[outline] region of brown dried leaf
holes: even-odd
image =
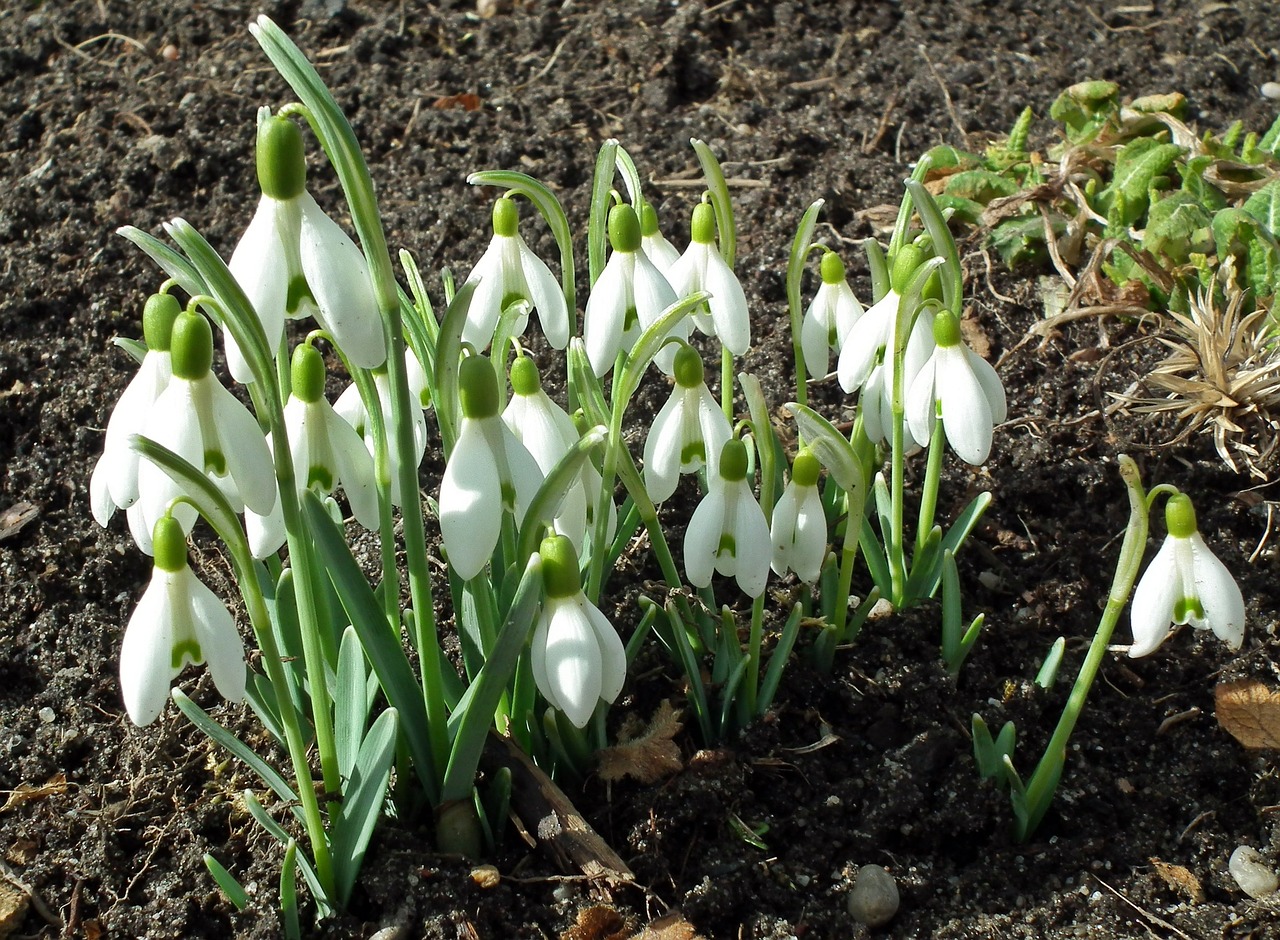
[[[668,700],[663,700],[646,730],[636,737],[620,734],[618,744],[599,753],[599,777],[608,782],[617,781],[629,776],[644,784],[651,784],[683,769],[683,763],[679,749],[672,738],[683,728],[679,713],[673,708]]]
[[[1280,692],[1274,692],[1257,680],[1245,679],[1218,684],[1215,689],[1215,713],[1220,726],[1247,748],[1268,749],[1280,749]]]
[[[634,940],[702,940],[702,938],[688,921],[678,912],[672,912],[653,921],[631,939]]]
[[[13,505],[0,512],[0,540],[4,540],[16,534],[39,515],[39,507],[29,502],[24,501]]]
[[[609,905],[595,905],[579,910],[575,924],[561,934],[560,940],[624,940],[629,934],[628,924],[622,914]]]
[[[1194,904],[1202,903],[1205,899],[1205,893],[1200,881],[1184,866],[1168,863],[1153,857],[1148,860],[1153,866],[1156,873],[1165,884],[1176,892],[1186,897]]]
[[[28,802],[62,794],[67,791],[67,782],[65,773],[57,773],[45,784],[34,786],[22,784],[9,793],[8,799],[0,809],[0,814],[14,809]]]
[[[7,937],[20,926],[25,916],[29,903],[29,899],[26,893],[3,879],[0,879],[0,938]]]

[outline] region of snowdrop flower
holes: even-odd
[[[503,423],[528,451],[540,469],[544,478],[579,439],[579,434],[568,414],[553,401],[542,388],[537,367],[527,356],[520,356],[513,363],[511,369],[512,396],[502,414]],[[555,530],[568,537],[577,551],[581,550],[588,523],[588,495],[581,478],[565,495],[555,519]]]
[[[163,515],[156,522],[151,541],[156,551],[151,581],[128,621],[120,653],[120,680],[126,711],[135,725],[146,726],[158,717],[169,695],[170,685],[187,664],[207,663],[219,693],[230,702],[242,701],[246,685],[244,648],[233,619],[219,598],[197,578],[188,566],[184,527],[170,515]]]
[[[693,318],[698,329],[705,334],[718,337],[723,346],[734,355],[743,355],[750,345],[750,323],[745,294],[736,276],[721,256],[715,244],[715,219],[713,207],[707,203],[701,203],[693,210],[690,245],[668,272],[668,278],[677,296],[682,298],[703,290],[711,295],[707,303],[710,313],[695,314]]]
[[[420,466],[425,454],[427,439],[427,424],[423,410],[431,404],[426,374],[412,350],[406,346],[405,359],[408,388],[411,398],[416,400],[420,407],[411,409],[410,418],[412,429],[415,466]],[[399,482],[399,457],[394,438],[395,428],[392,423],[391,390],[388,374],[384,366],[372,371],[374,385],[378,394],[381,413],[385,419],[388,436],[388,453],[391,478],[391,501],[396,506],[403,506]],[[343,391],[334,404],[335,412],[362,436],[366,448],[371,456],[375,454],[376,444],[373,428],[356,384],[352,383]]]
[[[212,375],[212,334],[208,321],[198,313],[184,312],[175,319],[171,340],[172,379],[156,401],[141,434],[171,450],[205,472],[222,491],[237,512],[247,508],[262,516],[270,512],[276,500],[276,483],[271,455],[255,417]],[[151,555],[151,533],[160,518],[169,514],[170,501],[184,493],[180,486],[151,461],[140,461],[138,514],[130,513],[130,528],[141,550]],[[189,532],[197,514],[193,506],[182,504],[171,511],[185,532]]]
[[[379,526],[378,503],[373,460],[356,430],[339,416],[324,396],[325,370],[322,354],[307,342],[294,349],[291,370],[291,393],[284,407],[284,422],[298,491],[312,490],[326,497],[341,485],[347,497],[356,520],[367,529],[377,530]],[[259,517],[250,510],[246,510],[246,522],[254,555],[261,558],[278,550],[287,537],[278,500],[276,506],[267,517]]]
[[[543,541],[540,549],[545,596],[531,643],[531,664],[536,686],[550,705],[563,712],[576,727],[585,728],[599,702],[612,703],[621,692],[626,676],[626,654],[617,632],[596,606],[588,600],[581,589],[578,558],[569,540],[563,536],[551,536]]]
[[[269,117],[259,127],[257,156],[258,176],[263,195],[252,220],[227,265],[257,312],[273,356],[280,345],[285,317],[313,315],[353,364],[368,369],[384,363],[387,349],[366,260],[351,238],[323,212],[305,189],[306,167],[301,134],[296,124],[286,118]],[[225,336],[228,365],[233,377],[242,384],[253,381],[255,375],[229,332]]]
[[[654,323],[665,309],[677,301],[676,295],[666,278],[642,250],[639,222],[632,206],[621,204],[610,210],[608,230],[613,252],[591,292],[584,314],[584,342],[588,357],[597,376],[603,376],[612,368],[619,350],[631,351],[642,331]],[[674,350],[664,345],[654,360],[669,375],[673,367]],[[688,337],[688,322],[686,318],[672,334],[685,341]]]
[[[503,511],[512,513],[519,526],[544,477],[536,461],[500,418],[498,380],[488,357],[470,356],[461,361],[459,373],[459,394],[462,416],[457,440],[444,471],[438,502],[441,532],[448,559],[455,573],[466,581],[479,574],[489,560],[500,537]]]
[[[514,201],[506,196],[495,201],[492,217],[494,235],[487,249],[470,274],[466,283],[476,283],[461,340],[479,349],[485,349],[491,342],[503,310],[516,300],[525,300],[537,311],[544,335],[554,348],[563,349],[569,341],[569,313],[562,288],[545,263],[532,252],[518,233],[518,212]],[[513,335],[522,335],[527,325],[527,312],[519,317],[513,328]]]
[[[698,350],[683,344],[675,354],[674,369],[675,389],[652,423],[644,448],[644,480],[650,497],[657,504],[674,494],[680,475],[695,472],[706,464],[708,455],[717,455],[732,435],[732,430],[719,403],[713,398],[704,381],[704,366]]]
[[[671,269],[680,258],[680,252],[662,235],[656,212],[651,204],[645,203],[640,215],[641,235],[641,249],[663,275],[669,277]]]
[[[774,508],[770,528],[772,551],[771,568],[780,576],[791,570],[805,583],[815,583],[819,577],[827,551],[827,524],[817,485],[820,468],[817,458],[806,448],[798,452],[793,463],[791,479]]]
[[[1129,652],[1130,657],[1145,656],[1154,651],[1172,633],[1172,626],[1190,623],[1197,629],[1211,629],[1232,651],[1241,647],[1245,622],[1245,608],[1241,591],[1229,571],[1207,546],[1199,533],[1191,500],[1184,493],[1174,493],[1166,503],[1167,538],[1137,585],[1133,597],[1131,615],[1134,642]]]
[[[978,466],[985,462],[990,453],[994,425],[1003,422],[1007,416],[1005,392],[997,374],[992,366],[962,343],[958,318],[950,311],[942,310],[935,317],[932,331],[937,346],[910,386],[906,401],[906,416],[913,438],[923,443],[931,439],[936,415],[940,416],[947,439],[958,456],[968,464]]]
[[[684,545],[686,574],[690,583],[696,587],[707,587],[711,581],[713,569],[723,575],[735,577],[739,588],[753,599],[762,593],[766,585],[771,562],[769,526],[747,480],[747,447],[741,440],[731,439],[724,445],[719,462],[718,473],[710,475],[709,491],[696,508],[686,530]]]
[[[173,325],[181,310],[178,300],[166,293],[157,293],[148,298],[143,312],[143,333],[147,350],[137,372],[119,399],[108,421],[102,454],[92,473],[90,483],[91,510],[96,521],[105,528],[117,508],[128,509],[135,505],[139,495],[138,482],[139,456],[129,445],[129,437],[145,428],[156,400],[167,386],[172,376],[170,345]]]
[[[828,372],[831,349],[842,350],[851,329],[863,314],[863,308],[853,293],[846,279],[845,267],[838,255],[827,250],[822,257],[820,269],[822,282],[802,321],[801,334],[801,349],[809,375],[820,378]]]

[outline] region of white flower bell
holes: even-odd
[[[665,277],[642,250],[639,222],[633,207],[623,204],[612,207],[609,216],[608,230],[613,252],[595,284],[586,305],[584,317],[584,344],[595,374],[601,377],[610,371],[620,350],[631,352],[642,331],[657,321],[663,311],[677,301],[675,292]],[[664,372],[670,374],[673,367],[674,350],[664,345],[654,360]],[[683,319],[672,334],[683,340],[688,339],[688,320]]]
[[[696,508],[686,530],[684,548],[686,574],[690,583],[698,588],[710,585],[713,570],[727,577],[734,577],[740,589],[750,597],[758,597],[765,588],[771,563],[771,543],[769,526],[747,479],[747,459],[746,444],[733,438],[724,445],[719,461],[718,472],[710,475],[709,491]]]
[[[680,253],[662,234],[656,212],[652,205],[646,202],[640,214],[641,234],[641,249],[649,259],[665,277],[669,278],[671,269],[680,258]]]
[[[907,393],[905,413],[913,439],[922,442],[928,441],[932,435],[936,416],[940,416],[947,441],[958,456],[968,464],[975,466],[982,465],[990,454],[994,426],[1004,421],[1007,415],[1005,391],[995,369],[986,361],[962,343],[958,318],[950,311],[942,310],[934,318],[933,331],[936,347],[912,383]]]
[[[807,372],[815,378],[824,377],[828,372],[831,350],[842,350],[850,331],[864,313],[863,308],[847,282],[845,267],[838,255],[828,250],[823,254],[820,267],[822,282],[802,321],[801,332],[801,348]]]
[[[714,459],[732,435],[732,429],[719,403],[713,398],[704,381],[704,365],[696,349],[684,344],[676,351],[674,363],[675,386],[670,397],[654,419],[644,446],[644,479],[649,495],[657,504],[674,494],[680,475],[695,472],[706,464],[709,455]]]
[[[683,298],[700,291],[706,291],[710,296],[707,305],[709,313],[693,314],[695,325],[705,334],[718,337],[723,346],[736,356],[744,355],[751,343],[749,315],[745,295],[736,275],[724,260],[715,244],[715,216],[713,206],[701,202],[693,211],[691,226],[691,243],[668,273],[668,279],[677,296]]]
[[[197,313],[183,312],[173,324],[171,350],[173,378],[156,401],[141,434],[172,451],[203,471],[222,490],[237,513],[245,508],[264,516],[270,512],[276,500],[276,483],[270,450],[254,416],[212,374],[212,334],[208,321]],[[171,501],[184,490],[154,463],[144,460],[139,464],[137,514],[130,512],[130,530],[142,551],[151,554],[151,533],[160,518],[169,514]],[[195,523],[196,509],[183,503],[171,511],[186,532]]]
[[[90,479],[91,510],[97,523],[105,527],[117,508],[128,509],[135,505],[139,495],[138,482],[139,456],[129,445],[129,437],[144,430],[156,401],[170,382],[172,375],[170,347],[173,325],[182,310],[178,302],[171,294],[159,293],[148,298],[143,312],[143,332],[147,350],[137,372],[119,399],[108,421],[102,454],[95,466]]]
[[[1197,629],[1210,629],[1233,651],[1242,645],[1245,622],[1245,606],[1240,588],[1228,570],[1206,545],[1198,531],[1192,502],[1184,493],[1174,493],[1166,503],[1167,538],[1139,582],[1133,594],[1131,617],[1134,642],[1128,654],[1132,657],[1146,656],[1159,647],[1172,631],[1172,626],[1190,623]]]
[[[817,485],[820,469],[819,461],[807,448],[799,450],[793,463],[791,479],[774,507],[770,528],[772,550],[771,567],[780,577],[791,569],[801,581],[811,584],[817,581],[827,554],[827,523]]]
[[[569,314],[562,288],[546,264],[530,250],[518,232],[518,212],[514,201],[506,196],[495,201],[492,217],[494,235],[488,247],[467,278],[466,284],[476,284],[462,334],[462,341],[482,351],[490,345],[503,310],[517,300],[527,301],[537,312],[545,338],[554,348],[563,349],[568,343],[570,333]],[[527,311],[519,317],[512,330],[513,336],[523,335],[528,319]]]
[[[621,692],[626,676],[625,650],[617,632],[596,606],[588,600],[581,589],[578,558],[569,540],[563,536],[552,536],[542,541],[541,552],[545,597],[531,643],[531,666],[537,688],[551,706],[563,712],[576,727],[585,728],[599,702],[612,703]]]
[[[285,316],[300,317],[312,314],[354,365],[369,369],[384,363],[387,349],[366,259],[349,236],[321,210],[305,188],[306,168],[302,137],[297,125],[287,118],[269,117],[259,125],[257,160],[259,182],[263,193],[254,217],[232,255],[228,267],[251,302],[263,326],[269,350],[274,356],[281,343]],[[232,376],[241,383],[253,382],[255,375],[229,332],[225,335],[227,359]]]
[[[187,664],[207,663],[218,692],[230,702],[240,702],[244,696],[247,672],[244,660],[244,648],[233,618],[219,598],[197,578],[188,566],[186,541],[183,528],[172,516],[158,518],[151,541],[155,549],[155,562],[150,583],[132,614],[126,628],[120,654],[120,680],[126,711],[135,725],[146,726],[159,716],[169,695],[170,685]]]
[[[519,526],[544,477],[533,457],[500,418],[497,377],[487,356],[468,356],[459,365],[459,397],[462,414],[458,437],[443,474],[438,504],[441,532],[449,563],[458,576],[466,581],[481,573],[500,539],[503,511],[512,513]]]

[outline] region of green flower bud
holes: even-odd
[[[659,234],[660,230],[657,214],[652,204],[646,202],[643,207],[640,217],[641,235],[645,237],[653,236]]]
[[[519,216],[515,201],[507,197],[502,197],[495,201],[492,216],[493,234],[504,237],[514,237],[517,233]]]
[[[303,402],[310,403],[318,401],[323,396],[326,371],[321,353],[310,344],[304,343],[294,349],[291,365],[291,384],[293,397]]]
[[[615,251],[628,252],[632,253],[640,249],[641,241],[641,233],[640,224],[634,209],[628,204],[618,204],[610,210],[608,221],[608,232],[611,244]]]
[[[213,339],[210,324],[204,316],[191,311],[184,311],[174,321],[171,337],[171,355],[173,376],[188,380],[198,380],[210,373],[213,357]]]
[[[899,248],[893,259],[890,280],[892,289],[900,295],[905,294],[915,270],[927,259],[925,252],[917,245],[913,243],[906,243]]]
[[[1189,538],[1198,531],[1194,507],[1190,499],[1186,494],[1179,492],[1170,496],[1166,503],[1166,522],[1169,535],[1176,538]]]
[[[536,394],[541,389],[540,376],[538,370],[533,360],[526,356],[519,356],[512,364],[510,372],[511,384],[514,395],[527,396]]]
[[[154,566],[161,570],[172,573],[180,571],[187,566],[187,544],[185,534],[180,523],[167,513],[158,519],[153,529],[153,542]]]
[[[579,561],[571,541],[563,535],[552,535],[543,540],[539,550],[543,565],[542,572],[545,594],[550,599],[558,599],[572,597],[581,591]]]
[[[182,307],[174,296],[166,293],[158,293],[150,296],[146,301],[142,318],[144,338],[148,350],[159,352],[169,351],[171,345],[172,333],[175,321],[182,311]]]
[[[283,117],[273,116],[263,121],[258,130],[257,147],[257,170],[260,187],[264,195],[277,200],[287,200],[297,197],[304,191],[306,179],[306,165],[304,145],[300,129],[293,121]]]
[[[693,210],[691,222],[691,241],[703,244],[711,244],[715,241],[716,226],[714,209],[709,203],[699,203]]]
[[[720,475],[725,481],[734,482],[745,479],[747,472],[748,462],[746,444],[737,438],[727,441],[721,453],[719,468]]]
[[[459,369],[459,399],[463,417],[478,419],[493,417],[499,415],[499,392],[496,375],[488,357],[477,355],[466,357],[461,361]]]
[[[949,310],[942,308],[935,317],[933,327],[933,333],[935,341],[939,347],[951,347],[959,345],[961,341],[961,332],[958,318]]]
[[[846,274],[845,266],[839,256],[835,252],[827,250],[822,256],[820,269],[822,281],[827,284],[834,285],[843,281]]]
[[[792,466],[792,479],[799,486],[811,487],[816,485],[820,472],[821,466],[817,458],[805,447],[797,453]]]
[[[681,388],[696,388],[704,381],[705,369],[701,356],[695,348],[685,344],[679,347],[675,354],[673,371],[676,382]]]

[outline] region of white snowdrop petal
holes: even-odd
[[[135,725],[146,726],[159,716],[168,697],[173,671],[170,664],[174,635],[173,613],[169,601],[169,584],[174,574],[154,569],[150,583],[129,619],[122,642],[120,654],[120,683],[126,711]]]
[[[106,461],[104,481],[115,507],[127,509],[138,499],[138,481],[139,455],[129,446],[128,437],[144,430],[156,401],[172,380],[171,357],[168,352],[147,351],[137,372],[127,386],[116,404],[108,421],[102,459]]]
[[[107,454],[105,451],[95,464],[90,480],[90,505],[92,514],[96,522],[103,527],[107,526],[117,507],[109,489],[108,478],[108,465]]]
[[[563,291],[559,282],[552,273],[546,263],[529,249],[521,237],[516,236],[521,265],[531,301],[538,314],[544,334],[552,348],[563,349],[568,345],[570,330],[568,310]]]
[[[227,471],[234,481],[240,498],[246,506],[261,514],[269,512],[276,498],[275,470],[270,450],[255,418],[233,395],[210,376],[210,401],[221,440],[216,444],[226,460]]]
[[[812,584],[817,581],[827,554],[827,531],[826,520],[817,486],[804,488],[796,524],[794,548],[791,560],[791,567],[801,581]]]
[[[571,598],[549,600],[546,605],[552,608],[547,636],[545,665],[548,685],[553,689],[560,708],[576,727],[585,728],[601,696],[601,655],[598,637],[585,612]]]
[[[722,407],[710,393],[704,384],[697,391],[697,411],[698,425],[704,447],[706,465],[715,468],[724,446],[732,436],[732,429]],[[698,463],[692,470],[703,464]]]
[[[750,322],[746,298],[738,278],[717,251],[708,251],[704,287],[712,295],[708,303],[715,323],[715,331],[724,347],[737,356],[743,355],[750,346]]]
[[[967,463],[976,467],[986,461],[991,449],[993,422],[989,403],[975,375],[969,368],[960,346],[939,349],[936,359],[936,384],[941,390],[941,417],[947,438],[956,454]],[[917,436],[920,441],[928,440],[926,436]]]
[[[536,687],[552,708],[563,711],[548,676],[547,667],[547,641],[550,631],[551,614],[554,608],[554,601],[549,601],[543,605],[539,613],[530,647],[530,663]]]
[[[1130,611],[1134,642],[1129,651],[1129,657],[1141,657],[1149,654],[1159,647],[1170,633],[1175,603],[1181,591],[1180,579],[1176,570],[1174,540],[1167,538],[1139,581],[1134,591]]]
[[[364,368],[374,368],[386,361],[386,347],[381,320],[366,260],[358,247],[339,225],[325,214],[307,193],[298,197],[302,213],[299,244],[301,265],[319,310],[319,318],[354,365]]]
[[[1201,535],[1197,531],[1189,539],[1193,562],[1193,577],[1195,588],[1205,614],[1205,619],[1216,635],[1234,651],[1242,646],[1245,621],[1245,606],[1241,590],[1228,569],[1206,545]]]
[[[623,342],[626,309],[629,298],[623,268],[619,261],[622,253],[615,252],[593,287],[584,312],[583,339],[588,358],[598,378],[610,372]]]
[[[750,597],[757,597],[765,590],[770,568],[770,537],[768,521],[745,480],[731,485],[739,486],[739,495],[734,508],[735,517],[732,522],[732,530],[735,542],[737,566],[736,579],[740,588]]]
[[[829,327],[829,294],[831,286],[824,282],[819,288],[802,320],[801,327],[801,348],[807,373],[814,378],[820,378],[826,375],[830,360]]]
[[[776,574],[782,576],[793,567],[793,557],[797,551],[798,517],[799,510],[797,484],[788,483],[775,505],[770,525],[770,539],[772,548],[771,567]]]
[[[937,402],[936,357],[933,357],[921,370],[909,388],[905,404],[905,418],[913,438],[917,440],[926,441],[930,439],[936,418]]]
[[[495,237],[469,275],[466,283],[476,285],[470,300],[462,334],[462,341],[471,345],[482,351],[491,344],[501,313],[503,299],[507,291],[503,274],[503,257],[504,243],[509,240]]]
[[[991,364],[966,347],[965,353],[971,369],[976,377],[990,406],[993,420],[995,424],[1003,423],[1007,417],[1007,407],[1005,390],[999,376]]]
[[[615,702],[625,683],[627,668],[625,648],[616,630],[600,610],[587,599],[584,594],[579,593],[576,598],[576,602],[593,628],[596,635],[600,657],[600,699],[608,703]]]
[[[257,514],[250,509],[245,510],[244,518],[246,537],[253,557],[258,560],[263,560],[279,551],[287,539],[287,534],[280,500],[277,498],[270,512],[264,515]]]
[[[291,253],[285,239],[297,239],[299,221],[296,200],[285,203],[263,195],[253,218],[228,262],[228,268],[250,302],[263,328],[269,350],[274,354],[282,339],[290,280],[302,272],[291,270]],[[253,381],[254,375],[231,333],[223,330],[228,367],[234,379],[243,384]]]
[[[218,692],[229,702],[239,702],[243,700],[246,685],[247,671],[244,659],[244,646],[231,615],[220,598],[197,578],[188,567],[186,587],[192,615],[192,625],[195,636]]]
[[[335,476],[340,482],[355,518],[365,528],[375,532],[379,526],[379,514],[374,462],[362,439],[351,426],[342,420],[328,403],[322,400],[318,404],[323,414],[335,469]]]
[[[479,574],[492,555],[501,531],[502,501],[501,485],[495,460],[486,443],[483,429],[473,420],[464,418],[457,442],[446,466],[440,487],[439,514],[441,533],[451,566],[461,579],[467,580]]]
[[[174,452],[199,468],[203,468],[205,448],[199,420],[196,416],[193,383],[185,380],[174,380],[157,401],[142,435]],[[139,522],[148,534],[147,545],[156,521],[166,512],[169,502],[182,493],[181,488],[162,470],[150,461],[144,460],[139,463],[138,475],[140,496],[136,506],[140,507]],[[194,524],[197,510],[185,503],[175,508],[173,515],[187,533]]]
[[[683,395],[678,386],[653,421],[644,445],[644,481],[650,498],[656,503],[662,503],[676,491],[681,464]]]
[[[726,506],[724,488],[719,486],[713,486],[696,508],[687,526],[684,541],[684,555],[686,575],[690,583],[698,588],[709,585],[716,566],[716,557],[724,527]]]

